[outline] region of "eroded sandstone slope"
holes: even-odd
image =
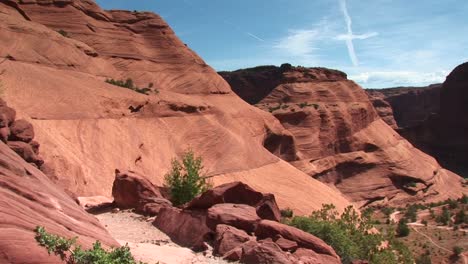
[[[101,195],[110,196],[115,169],[130,169],[148,176],[154,184],[160,185],[172,159],[189,147],[203,157],[206,171],[216,184],[240,180],[261,191],[274,193],[281,207],[291,207],[299,213],[306,214],[325,203],[335,203],[341,209],[349,203],[340,193],[315,180],[273,155],[262,146],[264,141],[280,138],[287,147],[292,136],[274,117],[244,102],[230,90],[229,85],[199,57],[179,40],[167,24],[157,15],[145,12],[105,11],[89,0],[61,1],[29,1],[1,1],[0,6],[0,56],[9,59],[0,65],[4,97],[9,104],[16,108],[19,116],[29,120],[34,126],[44,162],[43,170],[64,188],[80,196]],[[149,96],[106,83],[107,78],[119,80],[132,79],[137,86],[150,88]]]
[[[441,167],[434,159],[415,148],[392,129],[379,117],[363,89],[348,79],[344,73],[330,69],[294,67],[286,64],[279,68],[272,66],[220,73],[233,86],[233,90],[248,102],[256,102],[256,106],[272,113],[293,136],[288,148],[278,148],[276,140],[265,146],[275,154],[287,160],[293,165],[309,175],[326,183],[332,184],[348,197],[361,205],[383,202],[387,204],[400,205],[410,202],[426,202],[461,196],[463,191],[459,177]],[[269,75],[275,73],[266,84],[260,80]]]
[[[62,190],[53,183],[50,179],[34,166],[27,163],[5,144],[0,141],[0,254],[0,263],[19,263],[23,264],[34,263],[63,263],[58,257],[50,256],[45,248],[41,248],[34,239],[36,226],[44,226],[48,232],[70,238],[78,236],[78,242],[85,247],[89,247],[97,240],[108,246],[120,246],[99,223],[97,219],[87,213]]]

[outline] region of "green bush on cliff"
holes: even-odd
[[[308,217],[295,217],[287,223],[289,224],[310,233],[320,238],[335,249],[337,253],[341,258],[342,262],[346,264],[356,260],[366,260],[372,263],[386,263],[390,264],[397,263],[413,263],[413,259],[410,251],[401,243],[390,237],[384,237],[381,233],[372,232],[373,226],[369,213],[361,216],[351,207],[346,208],[344,212],[340,216],[333,205],[324,205],[322,209],[314,212]],[[387,248],[382,247],[385,241],[390,242]]]
[[[198,195],[210,188],[210,184],[207,182],[206,177],[202,175],[203,166],[201,157],[196,157],[191,149],[183,153],[182,161],[173,158],[171,171],[165,176],[165,184],[169,189],[171,195],[171,199],[174,205],[178,206],[190,201]]]
[[[77,238],[68,239],[46,232],[45,228],[38,226],[35,230],[36,234],[35,238],[39,245],[46,248],[49,254],[53,253],[61,258],[66,264],[143,264],[143,262],[137,262],[133,257],[128,246],[125,246],[108,250],[103,249],[100,242],[96,241],[93,245],[93,248],[85,250],[76,244]]]

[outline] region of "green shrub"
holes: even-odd
[[[442,213],[436,218],[436,222],[441,224],[444,225],[448,225],[451,219],[451,214],[447,207],[443,207]]]
[[[292,209],[288,208],[280,210],[281,216],[286,218],[290,218],[293,217],[293,213]]]
[[[468,224],[468,217],[465,212],[464,208],[462,208],[455,216],[455,224]]]
[[[468,196],[464,194],[462,197],[462,198],[459,199],[462,204],[468,204]]]
[[[401,237],[405,237],[409,235],[410,231],[410,230],[407,224],[407,220],[404,218],[399,221],[399,222],[396,229],[397,236]]]
[[[463,248],[458,246],[454,246],[456,247],[453,247],[453,255],[458,257],[459,256],[463,253]]]
[[[35,230],[36,234],[35,238],[39,245],[46,248],[49,254],[53,253],[58,256],[68,264],[135,264],[137,263],[142,264],[144,263],[135,261],[127,245],[119,248],[113,248],[109,251],[103,249],[99,241],[94,242],[92,249],[84,250],[76,243],[77,238],[68,239],[55,235],[46,232],[45,228],[38,226]]]
[[[183,154],[181,162],[173,158],[171,171],[165,175],[165,184],[169,189],[171,196],[172,202],[177,206],[181,205],[190,201],[198,195],[210,188],[210,184],[207,182],[206,177],[202,175],[203,166],[201,157],[195,157],[193,151],[189,150]]]
[[[64,37],[69,38],[68,32],[64,31],[66,30],[60,29],[61,30],[56,31]]]
[[[419,208],[419,205],[415,205],[411,204],[406,210],[404,217],[405,218],[412,222],[416,222],[417,220],[417,212]]]
[[[376,234],[370,231],[373,227],[371,218],[367,215],[359,216],[357,212],[351,207],[346,208],[344,212],[340,216],[336,211],[334,205],[324,205],[322,209],[313,213],[308,217],[294,217],[288,224],[310,233],[320,238],[333,247],[341,259],[343,263],[348,264],[355,260],[367,260],[371,263],[386,263],[390,264],[397,263],[413,263],[411,252],[402,244],[392,238],[387,238],[380,234]],[[389,247],[385,249],[379,248],[384,240],[389,240]]]
[[[430,254],[426,253],[420,256],[420,257],[416,259],[416,264],[432,264],[432,263],[431,259]]]
[[[459,201],[450,199],[449,198],[448,203],[450,209],[454,209],[458,208],[458,202]]]
[[[152,91],[153,83],[151,83],[145,88],[140,88],[136,86],[131,78],[128,78],[128,79],[124,81],[122,80],[106,79],[105,83],[106,82],[113,85],[129,89],[139,93],[147,95]],[[159,93],[159,91],[155,90],[155,93]]]

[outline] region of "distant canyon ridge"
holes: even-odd
[[[425,87],[404,87],[384,89],[370,89],[366,90],[372,102],[378,113],[384,121],[395,129],[404,137],[414,145],[430,155],[434,156],[444,167],[466,178],[468,177],[468,121],[466,117],[468,113],[468,62],[455,68],[448,76],[444,84],[436,84]]]

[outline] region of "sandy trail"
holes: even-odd
[[[127,211],[122,211],[117,213],[107,212],[95,215],[112,236],[122,245],[128,244],[132,252],[136,259],[151,264],[155,263],[166,264],[224,264],[228,262],[212,256],[210,251],[205,256],[201,253],[196,253],[187,248],[180,247],[171,241],[169,237],[152,225],[153,218],[147,218],[137,214]]]

